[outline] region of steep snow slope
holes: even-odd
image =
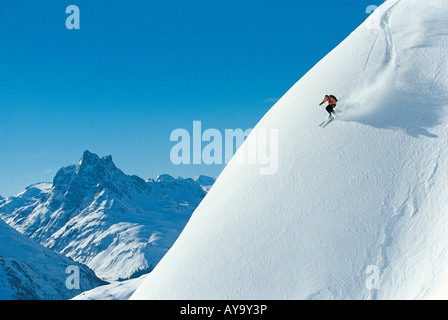
[[[263,118],[236,154],[235,159],[244,156],[259,129],[278,129],[278,172],[270,176],[259,175],[261,165],[228,164],[211,190],[197,209],[175,244],[137,290],[131,299],[398,299],[447,298],[448,274],[448,138],[447,134],[448,116],[448,0],[388,0],[364,23],[289,90]],[[317,126],[327,115],[318,105],[325,93],[338,96],[343,114],[324,129]]]
[[[174,242],[190,217],[193,211],[205,195],[204,189],[191,179],[176,179],[168,175],[162,175],[157,178],[146,181],[136,176],[128,176],[116,167],[110,156],[101,158],[87,150],[77,165],[73,165],[60,169],[55,176],[52,184],[41,184],[33,185],[17,196],[8,198],[0,203],[0,217],[17,230],[48,247],[90,267],[100,278],[110,281],[135,277],[151,270]]]
[[[34,300],[39,299],[69,299],[82,292],[96,287],[106,283],[97,278],[92,270],[62,255],[56,253],[46,248],[14,230],[4,222],[0,220],[0,300],[11,299],[30,299]],[[76,266],[79,271],[79,289],[73,288],[67,288],[66,283],[67,279],[72,284],[70,276],[75,275],[71,269],[67,270],[67,266]]]

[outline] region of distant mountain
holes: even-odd
[[[95,276],[94,272],[85,266],[78,263],[39,244],[18,232],[6,224],[4,221],[0,220],[0,300],[15,300],[66,299],[74,297],[82,292],[99,286],[106,283]],[[67,287],[66,282],[73,285],[72,281],[70,277],[75,273],[70,269],[66,268],[70,266],[75,266],[79,272],[79,289]]]
[[[101,158],[86,150],[78,164],[61,168],[55,176],[52,183],[43,183],[31,186],[17,196],[7,198],[0,203],[0,217],[17,230],[47,247],[67,256],[90,267],[101,278],[108,281],[133,278],[150,271],[159,261],[175,241],[189,219],[192,213],[204,197],[206,193],[200,185],[192,179],[174,178],[168,175],[161,175],[155,179],[144,180],[136,176],[127,175],[115,166],[111,156]]]
[[[216,178],[203,175],[199,175],[201,176],[195,177],[192,179],[197,182],[204,190],[204,191],[208,192],[216,180]]]

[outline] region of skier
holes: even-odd
[[[336,97],[333,95],[325,95],[325,97],[323,101],[318,105],[320,105],[325,104],[323,103],[328,102],[328,107],[327,105],[326,110],[329,114],[328,120],[329,119],[335,116],[335,113],[334,108],[336,108],[337,101],[338,101]]]

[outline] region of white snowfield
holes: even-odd
[[[377,9],[368,19],[289,90],[262,119],[234,157],[243,156],[257,129],[277,129],[279,134],[279,161],[277,174],[269,176],[259,175],[259,165],[228,164],[197,209],[174,245],[133,294],[130,299],[437,299],[448,298],[448,151],[448,0],[389,0]],[[323,107],[318,106],[325,94],[335,94],[339,99],[339,108],[344,112],[324,129],[317,126],[327,115]]]

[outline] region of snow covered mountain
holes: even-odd
[[[260,175],[260,165],[228,164],[213,187],[199,206],[174,245],[133,294],[132,299],[417,299],[448,298],[448,182],[448,0],[387,0],[367,20],[292,87],[261,120],[235,155],[235,160],[244,156],[260,130],[278,130],[278,171],[273,175]],[[328,115],[318,104],[326,93],[339,97],[339,108],[343,113],[324,129],[317,125]]]
[[[41,245],[21,234],[7,225],[4,221],[0,220],[0,300],[11,300],[69,299],[82,292],[96,287],[105,284],[105,283],[96,277],[93,271],[85,266],[78,263]],[[72,270],[73,266],[79,270],[79,289],[75,284],[70,277],[75,274]],[[68,280],[69,286],[65,285]]]
[[[195,177],[192,179],[197,182],[204,190],[204,191],[208,192],[215,182],[216,180],[216,178],[203,175],[199,175],[201,176]]]
[[[17,230],[43,245],[90,267],[100,278],[108,281],[131,278],[150,271],[158,262],[175,241],[196,207],[205,196],[205,192],[200,185],[191,179],[174,178],[168,175],[162,175],[157,178],[146,181],[136,176],[128,176],[116,167],[110,156],[101,158],[86,150],[78,164],[62,168],[56,174],[52,183],[43,183],[31,186],[17,196],[4,199],[0,206],[0,217]]]

